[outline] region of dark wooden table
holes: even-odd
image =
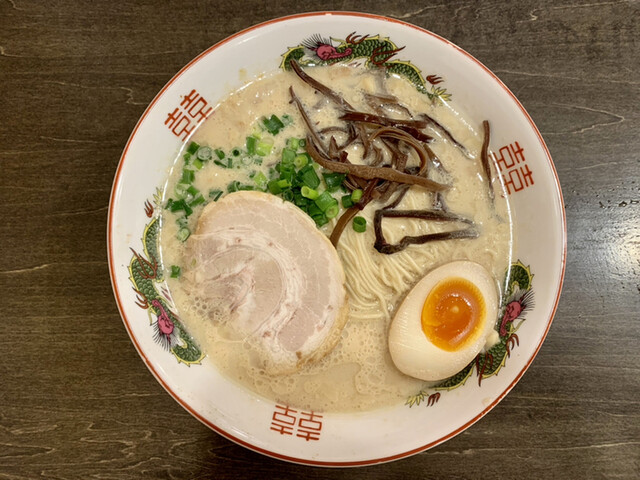
[[[281,478],[568,478],[637,478],[640,474],[640,112],[640,4],[636,1],[494,1],[416,2],[386,1],[172,2],[51,1],[1,0],[0,5],[0,447],[0,479]],[[568,258],[564,290],[554,323],[536,361],[511,393],[490,414],[468,430],[440,446],[410,458],[374,467],[332,470],[298,466],[264,457],[231,443],[192,418],[156,382],[136,353],[116,309],[108,274],[105,233],[110,188],[122,150],[143,109],[167,81],[196,54],[230,34],[267,19],[296,12],[349,8],[407,20],[450,39],[485,63],[513,90],[535,120],[553,155],[563,189],[568,221]]]

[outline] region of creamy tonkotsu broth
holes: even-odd
[[[201,205],[195,206],[187,222],[178,225],[174,213],[164,209],[161,236],[161,252],[167,280],[181,320],[203,350],[225,375],[249,389],[272,400],[317,411],[363,411],[403,402],[425,386],[425,382],[402,374],[394,365],[389,355],[387,333],[396,308],[410,289],[430,270],[453,260],[473,260],[486,268],[497,281],[502,279],[510,261],[512,233],[508,204],[496,181],[495,209],[491,208],[480,160],[482,142],[481,125],[464,118],[455,102],[431,101],[405,80],[359,67],[334,66],[306,69],[309,74],[341,95],[358,110],[371,111],[365,94],[393,95],[413,113],[426,112],[447,128],[468,151],[467,156],[436,130],[427,132],[436,138],[430,145],[451,176],[439,179],[454,185],[444,196],[449,209],[474,221],[480,233],[478,238],[441,241],[412,246],[392,255],[379,254],[374,248],[373,214],[384,205],[372,202],[359,214],[367,220],[367,231],[359,233],[349,226],[344,231],[336,249],[344,267],[350,308],[348,321],[337,346],[320,361],[306,365],[296,373],[288,375],[269,375],[254,363],[253,354],[242,341],[229,340],[210,317],[216,306],[199,303],[182,278],[170,278],[170,266],[175,265],[188,272],[189,265],[184,265],[185,243],[177,238],[180,228],[195,230]],[[260,118],[274,115],[292,121],[273,137],[273,152],[262,159],[262,165],[242,161],[241,151],[232,168],[224,168],[209,160],[196,172],[193,184],[209,202],[209,190],[227,192],[229,183],[250,184],[259,172],[269,179],[288,138],[306,138],[307,129],[295,105],[290,102],[289,85],[293,87],[318,128],[339,124],[339,112],[325,97],[303,82],[293,72],[279,72],[253,81],[227,97],[193,136],[193,142],[224,151],[228,158],[236,147],[244,148],[246,137],[255,130]],[[417,235],[444,230],[437,222],[403,219],[385,219],[384,234],[391,244],[408,235]],[[397,208],[424,209],[433,205],[433,192],[414,185]],[[182,177],[183,160],[180,154],[168,178],[164,200],[171,197]],[[409,118],[404,109],[390,107],[387,116],[397,118]],[[362,146],[355,145],[350,148],[350,160],[355,163],[362,154]],[[336,223],[335,217],[320,229],[328,236]]]

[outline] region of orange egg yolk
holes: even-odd
[[[421,323],[423,332],[434,345],[446,351],[455,351],[461,349],[467,342],[476,339],[476,332],[483,327],[486,309],[484,299],[478,287],[468,280],[461,278],[449,278],[439,282],[428,295],[424,303],[421,316]]]

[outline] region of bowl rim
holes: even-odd
[[[122,153],[115,173],[109,200],[107,227],[107,253],[111,285],[119,312],[128,334],[144,363],[163,388],[187,411],[202,423],[217,433],[231,441],[255,452],[284,461],[311,466],[338,467],[350,467],[380,464],[408,457],[436,446],[459,434],[477,422],[493,409],[515,386],[527,370],[537,355],[548,333],[556,313],[563,286],[566,267],[567,247],[567,233],[566,212],[561,188],[557,172],[548,148],[541,134],[527,111],[506,85],[486,66],[465,50],[443,37],[419,26],[397,19],[376,14],[350,11],[333,11],[329,10],[294,14],[275,18],[250,26],[227,37],[211,46],[196,56],[180,69],[162,88],[144,110],[127,141]],[[184,400],[161,377],[151,361],[144,353],[129,325],[116,279],[113,237],[114,207],[124,162],[130,146],[140,127],[153,108],[168,88],[174,84],[185,72],[211,52],[223,46],[238,37],[265,27],[293,20],[321,16],[337,16],[363,18],[393,23],[419,31],[447,44],[481,67],[511,98],[524,116],[535,133],[545,154],[553,175],[555,190],[558,194],[562,224],[561,233],[562,238],[561,267],[555,300],[546,323],[546,327],[537,346],[521,370],[501,393],[477,415],[458,428],[435,440],[416,448],[400,453],[379,458],[351,461],[327,461],[299,458],[271,451],[252,444],[226,431],[201,415]]]

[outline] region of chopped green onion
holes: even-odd
[[[217,149],[214,151],[217,157],[221,160],[225,157],[225,153],[220,149]]]
[[[282,196],[284,200],[292,202],[294,200],[294,196],[293,192],[289,189],[288,190],[284,190],[282,193]]]
[[[322,215],[324,214],[322,210],[317,206],[315,202],[309,205],[308,210],[308,214],[313,217],[315,216]]]
[[[298,150],[299,146],[299,141],[297,138],[293,137],[287,139],[287,147],[294,151],[294,152]]]
[[[293,120],[291,116],[287,114],[284,114],[282,117],[282,121],[284,124],[285,125],[289,125],[293,123]]]
[[[184,161],[187,166],[190,162],[192,158],[192,155],[187,153],[186,152],[183,156]]]
[[[240,151],[238,148],[236,148],[232,150],[232,155],[236,157],[240,155],[241,152]]]
[[[178,240],[182,242],[186,241],[190,235],[190,231],[189,229],[185,227],[186,228],[182,228],[178,231],[177,236]]]
[[[284,123],[275,115],[273,115],[269,118],[263,117],[262,122],[266,130],[273,135],[278,134],[281,129],[284,128]]]
[[[337,202],[326,190],[315,199],[315,204],[319,207],[322,212],[326,212],[327,209],[332,205]]]
[[[231,164],[231,159],[227,159],[229,160],[228,162],[224,162],[220,160],[214,160],[214,164],[215,164],[223,168],[229,168],[231,167],[230,162]]]
[[[187,227],[189,222],[187,217],[185,216],[180,216],[176,219],[176,223],[180,229],[181,228]]]
[[[249,136],[247,137],[246,138],[246,149],[248,154],[253,155],[256,153],[256,149],[257,139],[255,136]]]
[[[339,212],[339,206],[337,202],[336,200],[336,202],[328,207],[325,212],[326,217],[329,219],[336,217]]]
[[[211,148],[207,146],[202,146],[204,147],[200,147],[197,151],[197,158],[202,161],[207,161],[211,159],[212,157],[212,150]]]
[[[309,188],[308,186],[304,185],[301,189],[301,195],[306,198],[313,200],[317,199],[319,195],[319,193],[317,190]]]
[[[312,216],[312,218],[315,222],[318,227],[320,227],[328,223],[328,219],[326,215],[322,213],[321,214]]]
[[[303,196],[300,191],[294,191],[294,203],[306,213],[308,213],[308,208],[311,201]]]
[[[363,191],[360,189],[355,189],[351,194],[351,199],[354,204],[360,201],[361,197],[362,199]]]
[[[193,211],[189,205],[188,205],[184,199],[179,199],[181,200],[173,201],[170,208],[170,211],[174,213],[180,211],[184,211],[186,216],[192,215]]]
[[[189,204],[190,207],[194,207],[203,203],[205,203],[205,200],[202,194],[199,193]]]
[[[171,268],[171,278],[179,278],[181,273],[181,269],[180,267],[176,265],[172,265]]]
[[[343,182],[346,177],[346,174],[336,173],[324,173],[322,174],[328,190],[329,192],[333,192],[339,189]]]
[[[308,154],[307,153],[303,153],[303,154],[296,155],[294,159],[294,166],[299,169],[303,168],[305,166],[310,162],[310,158]]]
[[[281,168],[280,175],[280,179],[282,180],[286,180],[289,184],[290,185],[294,183],[295,174],[295,170],[293,166],[289,167]]]
[[[299,140],[299,147],[301,148],[305,148],[306,146],[306,140],[303,138]]]
[[[295,151],[289,148],[284,148],[282,151],[281,161],[283,165],[289,166],[294,164],[294,160],[296,156],[296,155]]]
[[[268,182],[267,186],[270,192],[271,193],[275,195],[279,194],[282,192],[282,188],[280,188],[278,184],[279,180],[275,179]]]
[[[191,185],[186,189],[186,190],[190,195],[195,197],[200,192],[195,186]]]
[[[193,161],[193,165],[196,169],[200,170],[204,165],[203,161],[197,158]]]
[[[254,158],[254,164],[258,165],[262,165],[263,161],[262,158],[256,157],[258,158]]]
[[[344,195],[341,199],[343,207],[346,209],[352,207],[354,204],[353,200],[351,195]]]
[[[187,149],[187,153],[191,154],[195,154],[198,150],[200,146],[200,145],[195,142],[191,142]]]
[[[242,165],[247,166],[252,165],[253,163],[253,158],[249,156],[243,156],[241,160]]]
[[[270,154],[272,150],[273,146],[273,139],[269,138],[265,138],[260,140],[257,144],[255,149],[255,153],[260,156],[265,156]]]
[[[359,233],[365,232],[367,223],[365,218],[360,216],[355,216],[352,222],[353,230]]]
[[[214,201],[217,201],[221,196],[223,192],[220,190],[215,189],[211,189],[209,192],[208,196]]]
[[[187,192],[188,185],[186,185],[182,183],[177,183],[174,189],[175,195],[179,198],[183,198],[186,196]]]
[[[165,206],[166,209],[171,209],[171,207],[174,201],[172,198],[169,198]]]
[[[182,170],[182,177],[180,181],[180,183],[190,184],[194,181],[195,177],[195,171],[190,169],[186,168]]]
[[[230,182],[227,186],[227,192],[230,193],[237,192],[239,189],[240,182],[239,182],[237,180]]]
[[[317,189],[320,184],[320,180],[314,169],[312,165],[307,165],[300,170],[299,174],[301,183],[313,189]]]
[[[277,181],[278,186],[282,189],[283,189],[287,188],[291,186],[291,184],[288,180],[284,179],[282,179]]]
[[[262,172],[258,172],[258,173],[254,175],[253,180],[255,183],[259,188],[264,190],[267,186],[268,181],[266,177]]]

